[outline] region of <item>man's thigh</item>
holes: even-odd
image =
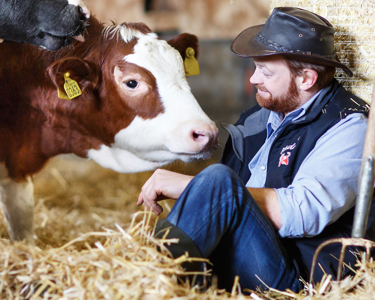
[[[251,196],[241,179],[229,168],[223,165],[218,164],[206,168],[192,180],[173,208],[167,220],[181,229],[194,241],[204,257],[208,257],[214,265],[213,270],[219,279],[219,287],[230,290],[235,276],[240,276],[240,284],[242,288],[254,289],[264,283],[271,287],[284,289],[289,288],[296,291],[300,289],[298,268],[294,261],[287,253],[283,247],[277,234],[268,219]]]

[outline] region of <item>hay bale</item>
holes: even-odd
[[[271,9],[280,6],[293,6],[309,10],[322,16],[328,19],[336,29],[335,39],[336,51],[339,57],[340,61],[347,65],[353,72],[355,76],[348,78],[341,69],[337,70],[336,77],[342,84],[345,88],[369,103],[371,100],[372,88],[375,77],[375,24],[374,20],[375,16],[375,5],[374,1],[368,0],[271,0]]]

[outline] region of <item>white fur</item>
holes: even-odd
[[[88,157],[92,159],[102,166],[102,167],[109,168],[115,171],[125,173],[130,173],[141,172],[151,170],[160,167],[166,163],[159,162],[155,162],[143,160],[139,158],[132,153],[123,149],[118,148],[114,147],[108,147],[103,144],[99,150],[90,149],[88,153]]]
[[[29,177],[26,182],[16,182],[10,179],[4,179],[0,181],[0,197],[3,211],[8,227],[9,234],[12,241],[19,240],[25,240],[30,244],[34,244],[33,231],[33,210],[34,206],[33,189],[33,183]]]
[[[150,39],[155,40],[157,39],[157,35],[154,33],[149,33],[146,35],[145,35],[137,30],[131,28],[123,27],[125,26],[120,26],[119,31],[120,29],[120,34],[124,41],[127,42],[131,41],[134,38],[138,38],[143,39],[141,38],[146,38]]]
[[[188,161],[198,158],[208,158],[206,153],[201,153],[202,146],[196,143],[190,138],[192,129],[210,132],[218,131],[216,126],[202,110],[191,92],[185,76],[185,71],[180,53],[165,41],[157,39],[155,33],[143,34],[138,31],[121,26],[112,27],[106,30],[105,34],[112,38],[119,34],[125,41],[129,41],[136,37],[138,41],[133,50],[133,54],[126,56],[123,60],[137,65],[151,72],[156,79],[158,90],[164,109],[163,113],[152,119],[143,119],[137,116],[128,127],[121,130],[115,135],[115,143],[109,147],[103,147],[99,150],[89,150],[88,157],[96,161],[101,165],[111,168],[119,172],[136,172],[154,169],[159,166],[169,163],[177,159]],[[133,159],[134,163],[128,162]]]

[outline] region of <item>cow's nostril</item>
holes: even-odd
[[[208,142],[209,140],[209,136],[204,132],[192,131],[192,138],[194,142],[200,144],[198,145],[205,146]]]
[[[90,17],[90,11],[86,8],[88,7],[83,7],[78,5],[78,11],[80,18],[81,21],[86,23]]]
[[[37,36],[39,37],[37,38],[44,39],[45,35],[45,33],[41,31],[42,32],[39,32]]]
[[[198,136],[202,136],[200,134],[193,132],[193,137],[194,139],[198,139],[200,137]]]

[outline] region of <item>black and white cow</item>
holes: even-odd
[[[16,42],[33,44],[51,50],[56,50],[71,43],[73,38],[84,41],[82,34],[90,14],[88,9],[81,0],[0,0],[0,42],[6,40]]]

